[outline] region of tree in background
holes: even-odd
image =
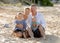
[[[53,5],[50,1],[50,0],[29,0],[31,1],[27,0],[0,0],[1,1],[4,3],[10,4],[8,3],[14,4],[19,3],[23,3],[29,5],[31,5],[33,3],[38,5],[45,6],[53,6]],[[32,3],[30,2],[32,1]],[[22,2],[22,1],[23,1],[24,2]]]
[[[50,0],[38,0],[40,2],[39,4],[42,6],[53,6],[53,3],[52,4]],[[37,1],[37,0],[36,0]],[[38,2],[37,3],[38,3]]]

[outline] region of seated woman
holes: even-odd
[[[23,38],[22,37],[22,35],[25,39],[26,37],[26,33],[25,35],[26,31],[26,21],[25,21],[22,13],[20,13],[15,17],[16,21],[15,20],[16,26],[14,31],[14,35],[17,37]]]

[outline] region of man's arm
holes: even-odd
[[[41,16],[41,24],[43,27],[44,29],[46,27],[46,23],[44,18],[42,14]]]

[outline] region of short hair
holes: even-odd
[[[24,14],[20,12],[16,15],[22,15]]]
[[[26,11],[26,9],[30,10],[30,8],[25,8]]]
[[[35,7],[34,6],[36,7],[36,4],[32,4],[31,7]]]
[[[23,14],[21,13],[21,12],[17,14],[19,15]]]

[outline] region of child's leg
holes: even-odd
[[[27,32],[23,32],[24,39],[25,38],[27,38],[26,33]]]
[[[27,30],[31,38],[34,38],[34,35],[31,28],[28,28]]]
[[[23,31],[23,34],[24,38],[28,38],[29,36],[28,31],[26,29],[24,33]]]
[[[20,37],[21,38],[22,37],[22,33],[20,32],[13,32],[13,36],[16,37]]]
[[[29,38],[30,37],[28,31],[26,29],[25,33],[27,38]]]
[[[18,32],[16,35],[18,36],[16,37],[22,38],[22,34],[23,36],[22,32]]]

